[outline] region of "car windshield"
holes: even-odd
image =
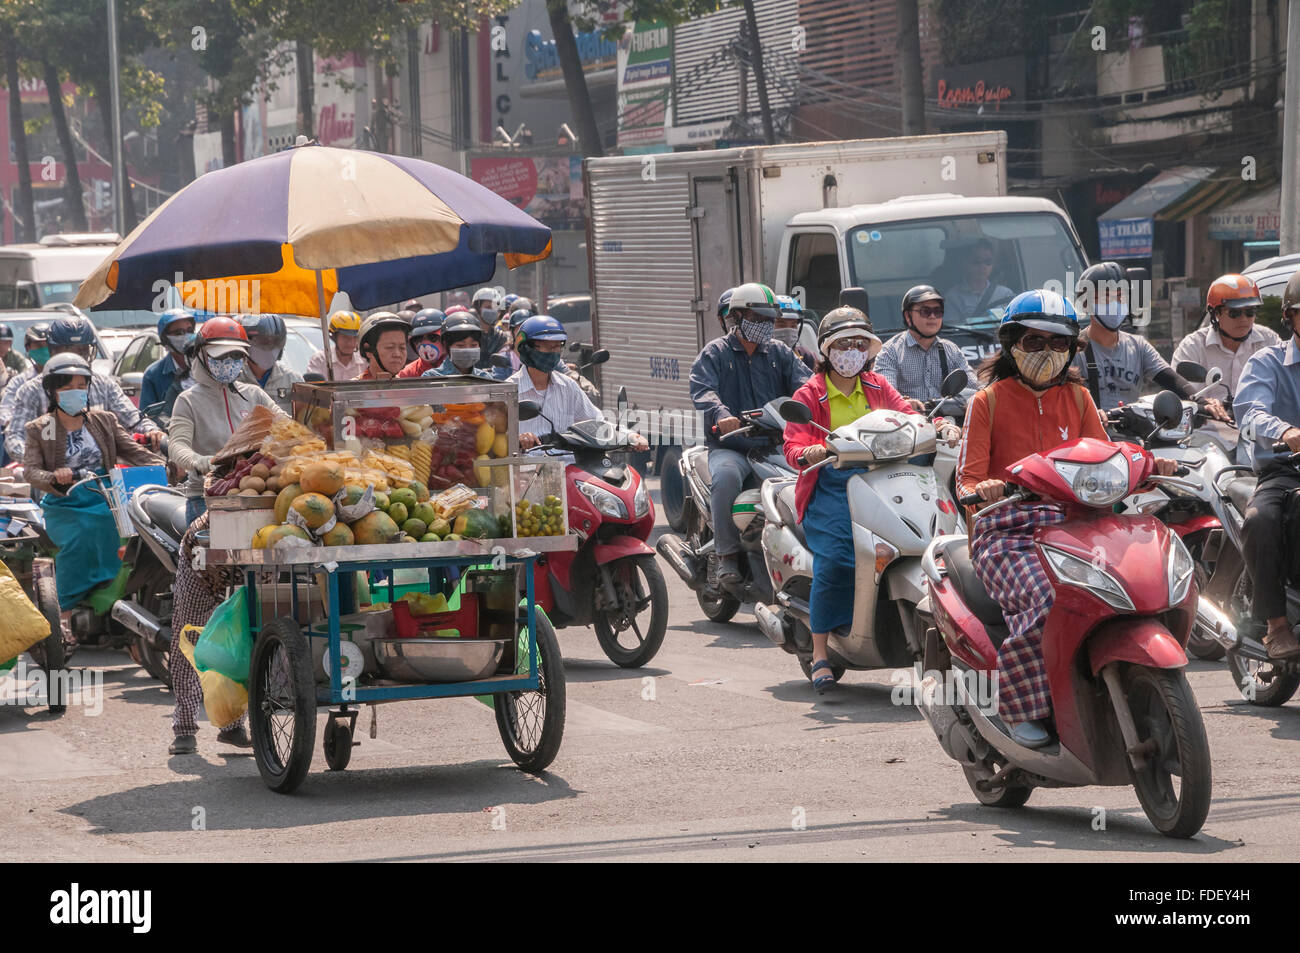
[[[309,339],[312,329],[308,327],[295,325],[287,332],[284,350],[281,359],[290,369],[300,374],[305,374],[308,361],[315,352],[321,349]],[[319,329],[316,329],[316,340],[319,340]]]
[[[947,326],[989,326],[997,322],[988,309],[1004,307],[1015,294],[1054,282],[1060,287],[1079,276],[1086,267],[1078,249],[1059,216],[1047,212],[980,215],[946,219],[928,219],[856,227],[847,234],[852,283],[866,289],[876,333],[902,330],[901,299],[908,289],[917,284],[932,284],[945,296]]]

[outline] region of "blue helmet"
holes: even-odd
[[[515,332],[524,321],[534,316],[533,311],[526,309],[518,309],[511,312],[509,316],[509,328],[512,333]]]
[[[797,316],[803,314],[803,308],[797,300],[791,296],[785,295],[777,295],[777,302],[782,313]]]
[[[515,345],[518,350],[522,345],[537,341],[567,341],[567,333],[562,323],[557,319],[549,315],[539,314],[528,318],[521,323],[515,333]]]
[[[724,319],[729,309],[730,301],[734,289],[727,289],[719,296],[717,311],[717,315],[720,320]]]
[[[1077,338],[1081,331],[1075,307],[1059,293],[1046,290],[1030,290],[1017,295],[1008,305],[999,327],[999,338],[1005,341],[1013,332],[1017,335],[1030,328],[1052,334],[1064,335]]]
[[[179,321],[188,320],[197,324],[197,320],[193,314],[183,308],[171,308],[161,313],[157,323],[157,333],[160,338],[164,338],[170,325]]]
[[[416,313],[412,321],[409,337],[413,347],[417,338],[432,334],[436,334],[440,332],[446,317],[442,310],[434,308],[425,308]]]
[[[263,314],[240,314],[236,319],[244,329],[252,346],[261,346],[271,348],[278,352],[282,350],[287,338],[287,328],[283,319],[279,314],[265,313]]]
[[[503,307],[508,308],[521,296],[515,293],[507,293],[503,299]]]
[[[92,345],[96,339],[94,329],[89,320],[79,315],[70,315],[54,319],[50,324],[48,335],[48,342],[51,348],[58,347],[81,346]]]

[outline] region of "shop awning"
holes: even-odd
[[[1233,202],[1258,190],[1260,184],[1253,180],[1243,180],[1240,166],[1226,166],[1217,170],[1212,176],[1191,189],[1178,199],[1161,210],[1156,216],[1158,221],[1182,221]]]
[[[1150,257],[1152,250],[1153,223],[1157,217],[1164,218],[1161,213],[1214,176],[1216,168],[1181,166],[1158,175],[1099,217],[1098,224],[1102,259],[1125,259]]]
[[[1209,217],[1209,238],[1217,240],[1240,241],[1278,241],[1280,226],[1280,184],[1240,199],[1211,213]]]

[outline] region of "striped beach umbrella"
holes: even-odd
[[[187,308],[221,313],[262,312],[322,317],[335,292],[346,291],[355,307],[364,309],[490,279],[500,253],[511,268],[549,256],[551,231],[502,197],[449,169],[414,158],[306,144],[206,174],[173,195],[136,228],[81,285],[75,304],[97,310],[164,309],[168,286],[174,286]]]

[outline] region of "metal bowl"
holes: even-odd
[[[492,675],[500,662],[508,639],[421,638],[375,639],[372,644],[379,667],[387,678],[409,682],[453,682],[478,680]]]

